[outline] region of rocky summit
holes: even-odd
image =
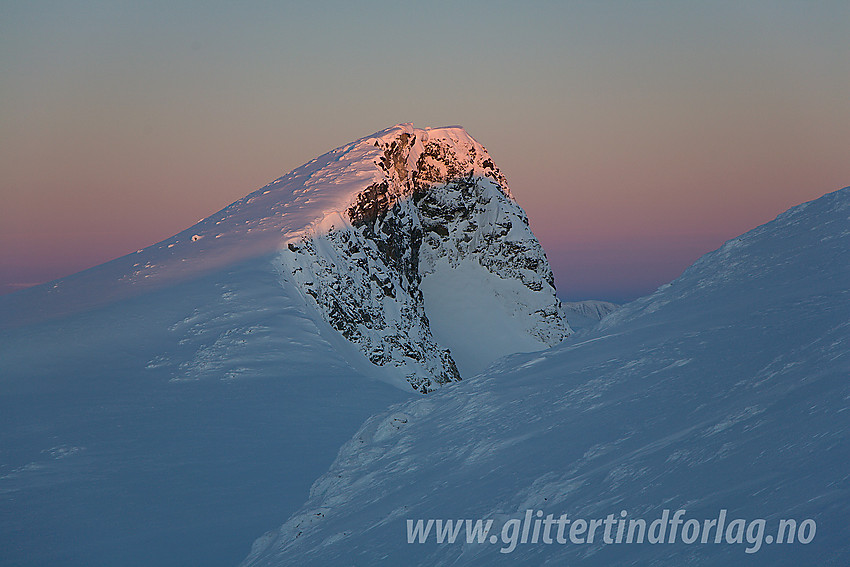
[[[553,275],[542,247],[530,229],[526,214],[512,197],[505,179],[485,149],[460,127],[420,129],[404,123],[336,150],[338,167],[351,167],[349,154],[368,161],[377,174],[340,210],[326,210],[321,221],[289,241],[279,256],[282,278],[293,278],[330,326],[359,348],[374,365],[391,369],[424,394],[443,384],[480,371],[497,358],[514,352],[539,350],[556,344],[570,333],[555,292]],[[333,190],[332,184],[320,190]]]

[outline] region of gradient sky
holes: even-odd
[[[414,7],[398,2],[18,2],[0,1],[0,293],[66,275],[162,240],[303,163],[339,145],[403,121],[421,127],[460,124],[486,146],[504,173],[551,259],[561,298],[633,299],[670,280],[702,254],[796,204],[850,184],[850,2],[430,2]]]

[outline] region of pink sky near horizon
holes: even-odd
[[[402,121],[425,127],[460,123],[491,152],[547,251],[562,298],[633,299],[674,278],[699,256],[794,205],[850,185],[850,107],[845,100],[850,88],[850,6],[840,2],[808,6],[763,2],[681,6],[675,2],[527,4],[473,3],[459,7],[439,2],[412,10],[376,1],[368,11],[333,2],[283,8],[250,2],[238,8],[187,3],[177,7],[38,2],[0,8],[0,189],[0,293],[70,274],[165,239],[327,150]]]

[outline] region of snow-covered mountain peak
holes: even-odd
[[[415,128],[407,122],[388,128],[339,147],[293,170],[161,244],[196,242],[203,238],[217,239],[217,248],[239,245],[251,251],[263,248],[263,243],[278,246],[309,233],[324,232],[341,223],[359,222],[365,217],[385,211],[401,198],[408,197],[434,183],[443,183],[451,179],[477,177],[494,179],[506,195],[511,196],[506,181],[483,146],[459,126],[435,128]]]
[[[384,213],[400,200],[427,189],[430,185],[471,177],[493,179],[510,198],[506,181],[483,146],[459,126],[436,128],[414,128],[411,123],[397,125],[338,148],[280,178],[258,192],[263,195],[270,191],[273,199],[284,199],[299,205],[313,205],[302,209],[313,219],[305,218],[304,228],[284,231],[288,241],[308,233],[325,232],[344,223],[358,224]],[[257,197],[256,193],[246,199],[250,202]]]
[[[538,350],[557,343],[570,332],[554,290],[554,279],[545,254],[529,227],[526,214],[512,198],[506,180],[484,147],[461,127],[415,128],[410,123],[396,125],[328,152],[226,208],[215,222],[216,239],[231,234],[235,242],[252,230],[277,236],[281,252],[277,261],[282,278],[294,281],[326,322],[362,351],[372,364],[387,371],[391,382],[402,376],[419,391],[427,392],[438,385],[478,372],[499,357],[517,352]]]
[[[517,352],[538,350],[557,343],[570,332],[555,294],[553,275],[543,250],[528,226],[527,216],[512,198],[505,179],[484,147],[460,127],[414,128],[412,124],[400,124],[339,147],[299,167],[173,237],[99,267],[26,293],[31,298],[7,318],[11,321],[32,317],[38,310],[52,314],[82,310],[216,272],[249,260],[271,257],[282,285],[294,284],[317,316],[365,355],[367,369],[392,382],[409,383],[422,392],[480,371],[499,357]],[[25,307],[37,303],[39,310]]]
[[[293,279],[329,325],[358,347],[374,365],[403,378],[421,392],[481,370],[496,358],[516,352],[538,350],[557,343],[570,332],[555,294],[552,273],[539,242],[530,231],[526,215],[511,197],[505,180],[484,147],[459,127],[418,129],[409,124],[401,124],[341,147],[272,184],[302,183],[295,199],[305,195],[308,203],[320,202],[321,206],[300,229],[286,232],[285,246],[278,259],[283,279]]]

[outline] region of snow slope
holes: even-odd
[[[2,333],[0,346],[0,565],[9,566],[137,566],[234,565],[246,554],[252,537],[295,510],[315,477],[330,464],[339,447],[367,416],[411,395],[356,370],[324,334],[329,334],[304,306],[295,287],[282,287],[272,266],[273,255],[237,264],[219,272],[83,313]]]
[[[367,420],[358,433],[341,448],[332,467],[314,483],[308,501],[281,528],[258,539],[244,565],[637,565],[846,565],[850,557],[850,485],[847,466],[850,455],[850,187],[794,208],[703,257],[671,284],[610,314],[592,331],[541,353],[510,356],[476,378],[443,388],[429,396],[399,404]],[[710,519],[726,508],[730,518],[765,519],[773,531],[779,518],[816,519],[817,535],[809,544],[763,545],[757,553],[745,553],[746,544],[663,544],[619,545],[587,544],[521,544],[510,554],[502,554],[503,543],[407,543],[406,519],[494,519],[496,534],[508,519],[523,519],[527,509],[577,518],[602,518],[625,510],[630,518],[657,519],[664,509],[687,509],[687,518]]]
[[[473,354],[477,366],[518,350],[539,350],[560,340],[570,329],[562,322],[546,258],[487,152],[461,128],[421,129],[400,125],[332,150],[167,240],[90,270],[0,299],[0,565],[233,565],[243,558],[256,534],[283,521],[303,501],[311,481],[329,466],[339,447],[368,416],[418,394],[459,376],[450,357],[451,337],[442,345],[430,334],[429,317],[443,330],[445,313],[425,305],[452,277],[455,262],[475,263],[476,277],[503,292],[495,306],[473,294],[460,311],[475,322],[484,308],[491,310],[503,336],[526,339]],[[461,368],[468,363],[459,342]]]
[[[576,331],[582,331],[595,326],[606,316],[617,309],[619,305],[610,302],[595,300],[585,300],[576,302],[566,302],[562,304],[563,309],[571,328]]]

